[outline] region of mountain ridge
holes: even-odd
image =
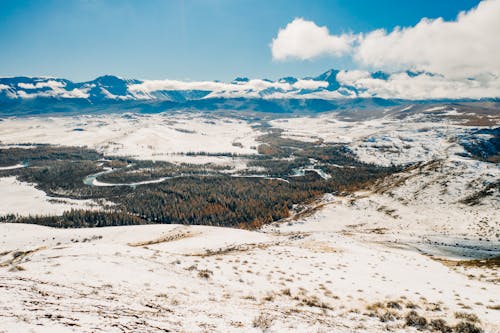
[[[413,103],[421,103],[471,101],[499,101],[496,97],[477,98],[435,97],[430,94],[425,98],[408,98],[412,96],[384,95],[375,94],[365,85],[393,85],[393,81],[403,77],[409,80],[426,80],[440,76],[428,73],[408,72],[393,74],[378,71],[370,73],[357,71],[348,72],[335,69],[331,69],[315,77],[294,78],[290,76],[281,78],[274,81],[266,79],[252,79],[245,77],[237,77],[232,82],[206,81],[149,80],[128,79],[109,74],[100,76],[90,81],[76,82],[62,78],[21,76],[0,78],[0,115],[20,115],[71,112],[90,113],[104,111],[158,112],[184,109],[201,111],[230,110],[236,111],[240,110],[275,113],[318,112],[351,109],[383,108]]]
[[[80,98],[92,101],[111,100],[139,100],[180,101],[202,99],[217,97],[234,98],[238,97],[272,99],[316,99],[361,98],[408,99],[414,100],[433,99],[435,96],[409,98],[401,93],[386,93],[387,88],[378,86],[393,84],[393,81],[404,79],[408,80],[417,79],[421,80],[440,77],[436,74],[421,72],[406,71],[400,73],[349,71],[331,69],[317,76],[300,78],[288,76],[275,80],[263,79],[251,79],[247,77],[237,77],[230,82],[210,81],[148,80],[130,79],[108,74],[100,76],[90,81],[76,82],[63,78],[35,76],[0,77],[0,102],[9,99],[24,99],[50,97],[59,99]],[[457,99],[454,95],[450,99]],[[500,91],[496,97],[500,97]]]

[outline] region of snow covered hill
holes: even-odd
[[[433,326],[450,327],[481,327],[487,332],[499,332],[498,311],[500,294],[494,270],[477,267],[457,267],[434,260],[417,252],[353,238],[349,233],[334,231],[336,223],[359,223],[351,215],[321,214],[257,232],[208,227],[168,225],[139,226],[68,230],[17,224],[0,224],[0,233],[7,236],[0,241],[0,264],[1,296],[0,331],[9,332],[83,332],[100,331],[113,332],[130,331],[153,332],[358,332],[406,332],[431,331]]]
[[[0,332],[118,332],[129,331],[154,332],[500,332],[500,291],[498,274],[500,249],[500,168],[498,162],[498,135],[499,113],[494,103],[472,104],[442,103],[430,106],[415,104],[372,110],[326,112],[319,115],[277,116],[256,120],[250,117],[231,118],[227,115],[195,113],[121,114],[7,118],[0,122],[1,148],[22,147],[29,150],[32,143],[91,147],[107,156],[132,156],[137,159],[218,165],[229,175],[250,169],[247,158],[261,154],[256,147],[265,131],[271,131],[283,139],[345,146],[358,160],[379,165],[395,164],[406,167],[355,192],[327,194],[313,202],[295,205],[290,217],[267,225],[256,231],[205,226],[149,225],[84,229],[55,229],[36,225],[0,223]],[[38,207],[46,213],[59,214],[76,206],[96,207],[99,203],[88,200],[54,200],[31,184],[17,181],[14,176],[0,178],[0,193],[8,193],[0,207],[0,213],[34,213]],[[185,156],[182,151],[206,151],[227,156]],[[18,161],[3,168],[6,173],[26,167]]]

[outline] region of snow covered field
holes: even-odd
[[[442,318],[448,326],[469,327],[475,325],[490,333],[500,331],[500,295],[498,261],[485,260],[500,255],[500,195],[498,187],[487,187],[500,181],[500,165],[471,158],[457,140],[472,129],[443,117],[440,122],[432,121],[424,114],[402,120],[388,117],[366,121],[348,122],[337,119],[333,114],[273,120],[269,124],[283,130],[282,136],[310,142],[317,141],[346,143],[361,161],[384,165],[421,162],[411,168],[388,177],[361,191],[344,196],[324,195],[311,214],[299,214],[256,231],[200,226],[156,225],[82,229],[59,229],[23,224],[0,224],[0,332],[129,332],[411,332],[436,330]],[[0,123],[1,144],[42,143],[90,146],[111,155],[132,155],[137,158],[173,161],[177,157],[206,162],[212,157],[178,155],[183,152],[205,152],[255,154],[259,133],[248,123],[235,119],[155,115],[124,117],[101,116],[7,119]],[[44,193],[11,177],[0,178],[0,214],[45,212],[59,214],[73,205],[90,205],[90,202],[51,202]],[[246,167],[244,162],[229,158],[240,168]]]
[[[342,121],[330,113],[316,117],[301,117],[286,119],[278,119],[270,122],[272,126],[284,130],[282,136],[298,140],[313,142],[319,139],[327,143],[347,144],[362,162],[384,165],[399,164],[443,158],[448,155],[448,148],[452,146],[458,148],[453,140],[458,135],[469,129],[468,127],[452,123],[445,118],[438,122],[426,118],[424,113],[416,117],[401,120],[390,117],[385,117],[364,121]]]
[[[93,200],[78,200],[66,198],[54,198],[50,197],[44,192],[35,188],[33,184],[18,181],[15,177],[0,177],[0,191],[1,195],[0,206],[0,216],[11,214],[23,216],[33,215],[60,215],[65,211],[73,209],[100,209],[101,204]]]
[[[302,221],[298,225],[274,227],[264,232],[255,232],[207,227],[164,225],[120,227],[72,230],[56,230],[41,226],[2,224],[0,228],[3,237],[0,241],[1,260],[0,279],[2,283],[0,303],[0,330],[16,332],[99,331],[113,332],[130,331],[153,332],[164,331],[183,332],[261,332],[323,332],[384,331],[409,332],[418,330],[406,326],[404,317],[413,309],[428,320],[442,318],[451,325],[460,321],[454,313],[475,313],[488,333],[500,330],[497,310],[500,291],[496,283],[472,278],[418,253],[359,240],[330,229],[338,221],[330,215]],[[394,319],[383,322],[378,318],[384,315]],[[392,306],[386,309],[378,302]]]
[[[128,114],[119,116],[115,115],[51,117],[8,118],[0,122],[0,143],[4,145],[13,144],[39,143],[73,146],[87,146],[109,155],[118,156],[129,156],[137,159],[158,160],[174,162],[197,163],[212,163],[229,164],[234,162],[229,158],[217,157],[184,156],[185,153],[220,153],[255,154],[257,146],[256,138],[261,134],[244,121],[227,118],[209,118],[196,114],[163,114],[143,115]]]

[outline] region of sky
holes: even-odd
[[[0,5],[0,76],[43,76],[62,77],[76,81],[85,81],[104,74],[111,74],[129,78],[147,79],[214,80],[229,81],[238,76],[275,79],[286,76],[304,77],[317,75],[331,68],[346,69],[394,70],[408,68],[423,70],[432,69],[438,72],[450,59],[428,60],[425,65],[415,63],[407,48],[389,55],[389,61],[384,60],[386,53],[396,43],[400,45],[421,41],[417,34],[433,34],[432,27],[418,28],[423,18],[438,19],[430,25],[456,20],[459,13],[478,6],[479,0],[377,0],[252,0],[145,0],[141,1],[123,0],[43,0],[1,0]],[[482,69],[475,64],[466,64],[473,74],[482,75]],[[408,36],[402,36],[397,27],[409,28]],[[438,38],[426,48],[431,51],[440,42]],[[442,70],[450,75],[456,67],[449,67]],[[409,48],[412,53],[417,49],[413,43]],[[464,70],[463,75],[472,74]],[[483,50],[479,44],[478,53]]]

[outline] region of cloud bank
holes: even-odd
[[[290,83],[283,81],[273,81],[258,79],[251,79],[246,81],[226,83],[227,82],[203,81],[194,81],[190,82],[174,80],[146,80],[137,84],[133,84],[128,87],[128,91],[136,98],[141,99],[148,99],[152,98],[152,93],[159,91],[191,91],[193,90],[210,92],[203,98],[224,97],[230,98],[243,97],[259,98],[264,95],[268,97],[277,92],[278,94],[284,92],[297,91],[303,89],[318,89],[327,87],[329,83],[322,81],[317,81],[310,79],[298,79],[295,83]]]
[[[336,79],[341,85],[355,88],[357,92],[354,97],[374,97],[416,100],[435,99],[458,99],[467,98],[471,99],[492,98],[496,98],[500,97],[500,80],[492,76],[483,80],[469,79],[465,80],[448,78],[442,75],[434,75],[427,73],[421,73],[418,75],[406,72],[400,72],[391,74],[386,80],[375,78],[368,72],[364,71],[340,71],[337,75]]]
[[[416,26],[406,27],[398,27],[389,32],[382,29],[354,35],[331,35],[326,27],[319,27],[313,22],[298,18],[279,31],[271,44],[272,57],[276,60],[297,59],[304,60],[324,56],[333,56],[348,55],[363,68],[394,72],[408,70],[436,73],[450,79],[465,79],[473,77],[485,82],[491,81],[491,76],[496,77],[500,76],[500,0],[483,0],[477,7],[460,13],[455,20],[446,21],[441,18],[433,19],[423,18]]]

